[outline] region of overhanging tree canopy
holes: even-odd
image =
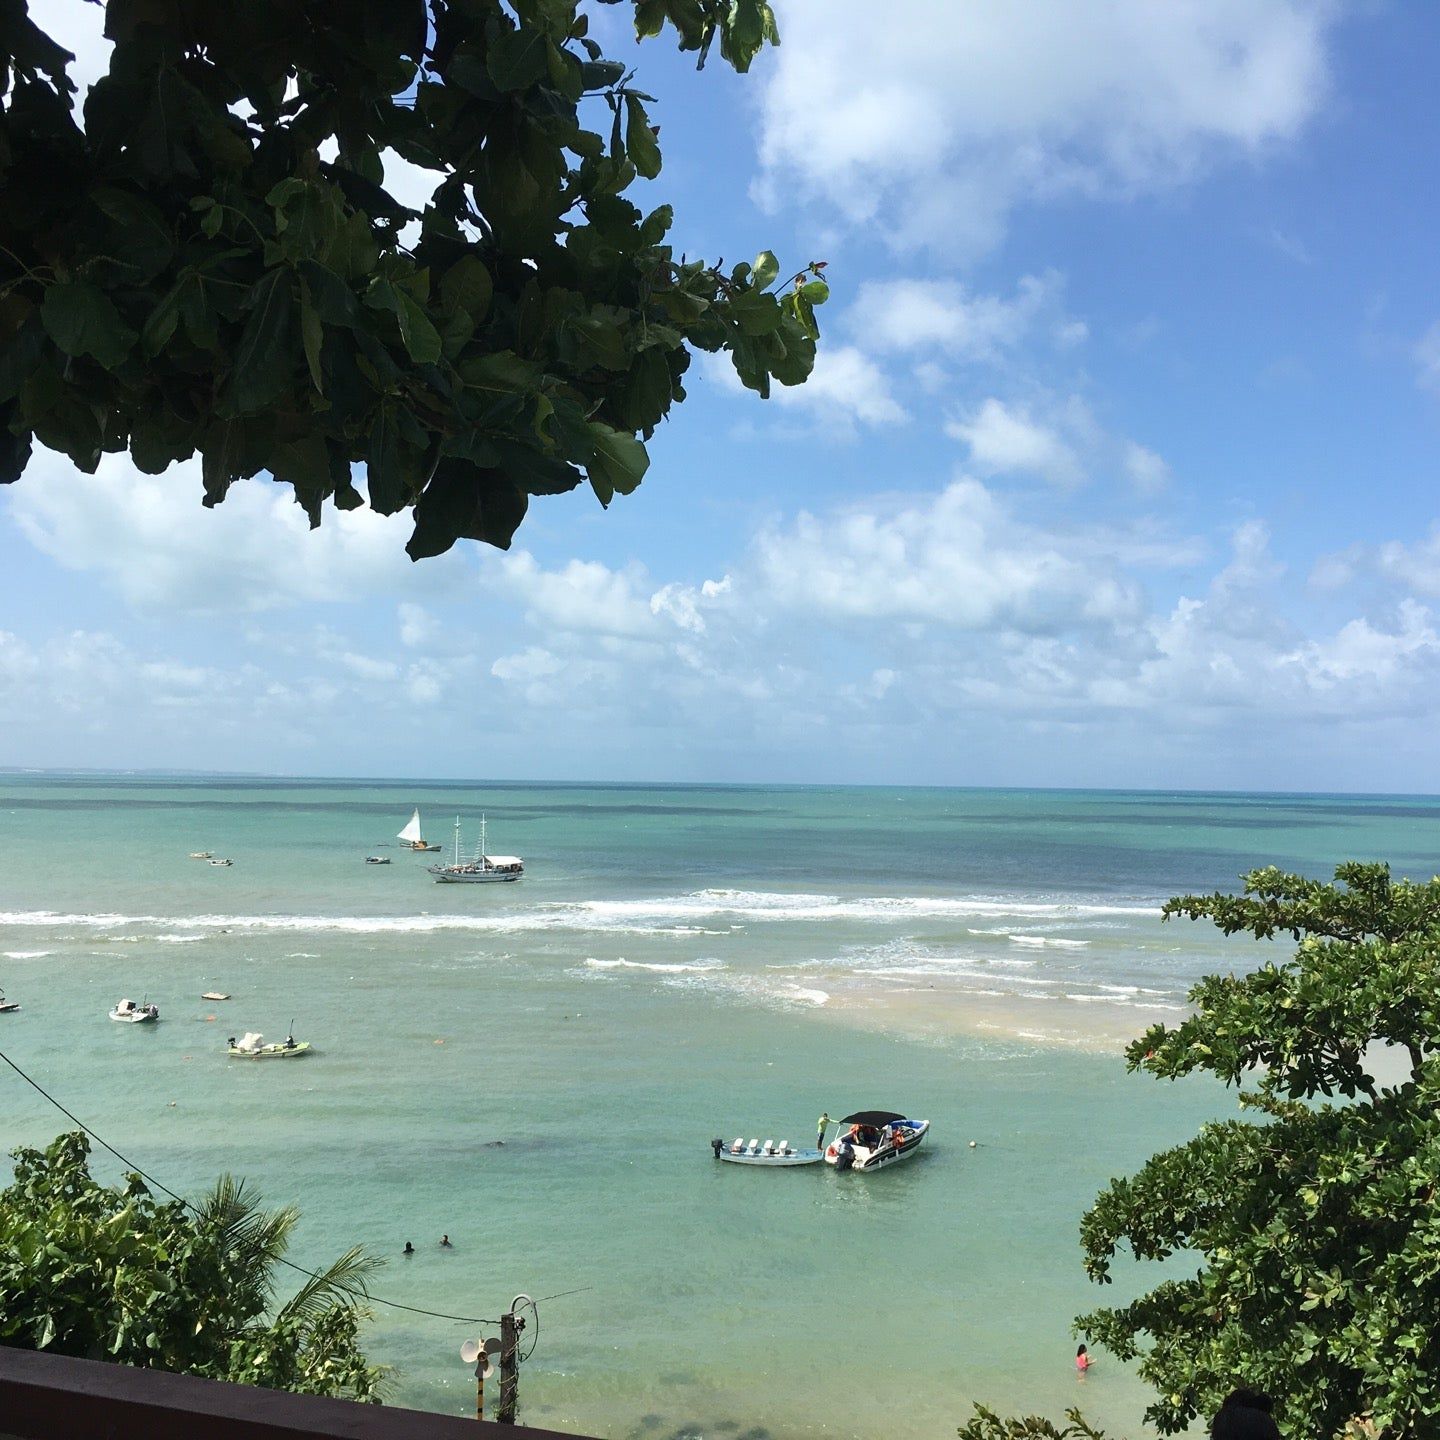
[[[1182,897],[1165,906],[1166,915],[1210,920],[1226,933],[1294,939],[1295,954],[1245,976],[1208,976],[1190,994],[1196,1013],[1176,1027],[1155,1026],[1128,1049],[1129,1065],[1166,1079],[1206,1071],[1235,1086],[1259,1123],[1237,1119],[1207,1124],[1191,1142],[1156,1155],[1134,1176],[1112,1182],[1082,1222],[1087,1272],[1104,1283],[1122,1245],[1141,1260],[1197,1255],[1193,1273],[1166,1281],[1133,1303],[1084,1316],[1076,1323],[1122,1358],[1134,1360],[1159,1393],[1147,1415],[1169,1434],[1212,1410],[1239,1383],[1273,1393],[1284,1434],[1329,1439],[1357,1424],[1377,1440],[1418,1440],[1435,1434],[1440,1405],[1440,996],[1440,882],[1394,882],[1386,865],[1352,863],[1338,867],[1333,885],[1267,868],[1247,875],[1244,894]]]
[[[233,481],[266,472],[289,485],[315,525],[328,498],[343,509],[364,505],[351,471],[364,464],[369,506],[386,515],[413,506],[412,558],[441,553],[463,536],[507,547],[533,496],[563,493],[587,479],[602,504],[635,489],[649,464],[643,442],[679,399],[692,350],[727,351],[745,385],[761,394],[809,376],[817,337],[814,309],[828,294],[817,263],[784,284],[770,252],[726,270],[672,253],[668,205],[644,214],[623,192],[662,167],[656,129],[624,65],[604,58],[574,0],[108,0],[111,66],[78,109],[67,54],[21,0],[0,1],[0,482],[22,476],[36,439],[93,472],[104,452],[125,452],[147,474],[199,453],[206,506],[221,502]],[[720,54],[741,71],[777,32],[765,0],[619,0],[633,6],[638,36],[674,29],[682,49]],[[386,187],[386,160],[396,156],[440,174],[412,244],[400,234],[415,217]]]

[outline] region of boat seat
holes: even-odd
[[[748,1152],[752,1154],[758,1154],[760,1142],[757,1138],[752,1138],[749,1143],[748,1147]]]
[[[776,1153],[782,1156],[792,1153],[789,1144],[788,1140],[782,1140],[779,1144]]]
[[[776,1153],[773,1139],[767,1138],[762,1148],[762,1154],[769,1155]]]
[[[735,1154],[743,1153],[745,1146],[744,1137],[737,1137],[730,1148],[730,1153]]]

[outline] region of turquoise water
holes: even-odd
[[[379,1292],[433,1310],[494,1317],[514,1293],[584,1292],[542,1305],[540,1343],[521,1376],[522,1419],[609,1437],[948,1435],[972,1401],[1055,1413],[1077,1399],[1094,1418],[1136,1432],[1144,1391],[1103,1356],[1083,1385],[1074,1379],[1069,1317],[1098,1300],[1078,1268],[1077,1219],[1102,1183],[1234,1102],[1206,1085],[1167,1088],[1123,1074],[1114,1038],[1179,1012],[1186,986],[1205,969],[1254,963],[1263,952],[1154,915],[1168,893],[1231,886],[1241,869],[1271,861],[1321,874],[1348,856],[1389,858],[1399,872],[1433,873],[1440,805],[1428,800],[1010,792],[173,781],[0,777],[0,983],[25,1009],[0,1018],[4,1050],[136,1161],[178,1190],[196,1190],[227,1168],[305,1210],[295,1258],[318,1263],[356,1241],[390,1257]],[[871,1177],[743,1170],[710,1159],[711,1135],[809,1139],[815,1114],[891,1106],[933,1120],[931,1139],[913,1163]],[[398,1401],[464,1414],[473,1396],[457,1347],[477,1327],[380,1310],[370,1349],[399,1369]],[[439,841],[459,808],[471,842],[483,807],[493,849],[525,855],[528,877],[513,887],[439,887],[391,840],[416,803]],[[0,1090],[6,1143],[41,1143],[64,1122],[13,1077]],[[319,1053],[268,1067],[226,1061],[222,1041],[249,1028],[278,1039],[291,1024]],[[161,1005],[157,1027],[110,1025],[104,1012],[121,994]],[[186,859],[196,848],[235,858],[228,870]]]

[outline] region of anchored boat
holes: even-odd
[[[390,865],[392,860],[388,857],[371,856],[365,857],[365,864],[372,865]]]
[[[414,810],[412,818],[397,836],[403,847],[418,852],[438,852],[443,847],[425,841],[422,835],[419,807]]]
[[[893,1112],[863,1111],[841,1119],[835,1137],[825,1150],[825,1161],[840,1170],[871,1171],[896,1163],[913,1155],[928,1132],[929,1120],[913,1120]]]
[[[819,1163],[823,1157],[819,1149],[797,1150],[784,1140],[777,1143],[767,1138],[762,1144],[758,1139],[752,1139],[747,1143],[741,1136],[729,1144],[718,1138],[710,1141],[716,1160],[739,1164],[778,1167],[791,1167]]]
[[[137,1004],[128,998],[123,998],[109,1011],[109,1018],[113,1021],[132,1024],[152,1023],[158,1020],[159,1016],[158,1006],[148,1003]]]
[[[227,1041],[227,1054],[234,1058],[264,1059],[293,1058],[309,1053],[311,1049],[309,1042],[297,1042],[291,1034],[282,1042],[263,1043],[263,1036],[254,1032],[247,1032],[238,1041],[232,1036]]]
[[[482,813],[480,840],[472,859],[463,863],[460,859],[460,817],[456,817],[453,862],[448,865],[434,865],[427,867],[438,883],[481,883],[515,881],[522,878],[524,871],[523,861],[517,856],[489,855],[486,851],[486,821]]]
[[[5,996],[3,990],[0,990],[0,1013],[10,1013],[19,1011],[21,1008],[19,1002],[8,1001]]]

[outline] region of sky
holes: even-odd
[[[730,264],[770,247],[787,270],[823,258],[833,290],[813,380],[761,402],[711,357],[697,357],[685,402],[655,436],[645,484],[604,512],[588,491],[536,501],[508,554],[469,544],[414,566],[403,517],[329,513],[313,534],[282,486],[246,481],[215,512],[201,509],[198,462],[149,478],[113,455],[90,477],[46,451],[0,497],[0,764],[490,778],[1440,792],[1440,506],[1440,296],[1437,269],[1440,7],[1416,0],[1118,0],[1057,6],[1047,0],[777,0],[783,44],[742,77],[626,36],[622,6],[594,7],[597,31],[656,99],[665,170],[633,194],[639,204],[674,203],[676,249]],[[50,0],[36,11],[77,54],[81,79],[104,69],[98,11],[80,0]],[[422,195],[425,176],[396,165],[394,184]]]

